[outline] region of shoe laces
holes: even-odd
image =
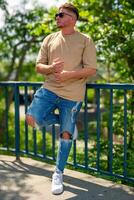
[[[55,184],[57,185],[62,184],[62,175],[57,173],[56,172],[53,176],[54,185]]]

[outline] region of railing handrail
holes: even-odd
[[[114,87],[120,86],[118,87],[122,86],[121,87],[125,86],[123,87],[130,86],[134,87],[134,84],[132,83],[96,83],[92,82],[94,83],[87,82],[87,85],[91,85],[96,86],[96,85],[100,87],[103,86],[101,87],[105,87],[114,86],[112,87],[116,86]],[[35,82],[31,81],[0,81],[0,85],[4,85],[2,84],[7,85],[13,85],[11,84],[15,85],[14,84],[20,85],[35,84],[42,84],[45,82],[41,81],[33,81]]]
[[[97,88],[106,89],[104,88],[111,89],[132,89],[133,91],[134,87],[134,84],[132,83],[87,83],[87,87],[93,88]],[[0,81],[0,86],[5,85],[15,86],[13,85],[26,86],[24,85],[28,86],[39,85],[43,84],[43,82],[37,82],[21,81]]]

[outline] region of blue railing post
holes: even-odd
[[[28,147],[28,126],[25,119],[25,145],[26,153],[27,155],[29,150]],[[26,85],[24,91],[25,92],[24,95],[24,101],[25,111],[25,115],[27,113],[28,101],[28,90]]]
[[[8,115],[9,109],[8,96],[8,87],[5,87],[5,113],[6,117],[5,115],[6,119],[6,132],[5,130],[6,134],[6,145],[8,151],[9,145],[9,141],[8,128]]]
[[[55,155],[55,140],[56,136],[55,138],[56,134],[55,127],[56,126],[52,125],[52,157],[54,161],[56,160]]]
[[[87,116],[88,108],[87,93],[87,89],[86,87],[85,99],[84,114],[84,135],[85,149],[85,167],[87,170],[88,166],[88,123]]]
[[[108,136],[109,134],[108,140],[109,138],[108,142],[109,140],[109,152],[108,159],[109,157],[108,164],[108,169],[111,174],[112,174],[113,157],[113,89],[110,89],[110,105],[109,120],[109,132]]]
[[[101,122],[100,114],[100,89],[96,89],[96,96],[97,110],[97,161],[96,164],[98,173],[100,170],[100,120]]]
[[[42,144],[43,142],[42,147],[42,152],[44,160],[46,157],[46,128],[44,127],[42,131],[42,140],[43,140]]]
[[[19,87],[16,83],[14,86],[14,92],[15,106],[15,146],[16,156],[16,160],[19,160],[20,156],[20,126],[19,121],[20,123],[19,114]]]
[[[76,155],[76,140],[74,140],[73,143],[73,166],[76,167],[77,166]]]
[[[127,101],[126,90],[124,90],[124,157],[123,170],[123,174],[125,178],[127,175]]]

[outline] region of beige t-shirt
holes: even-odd
[[[82,68],[88,67],[89,68],[97,68],[96,61],[96,51],[95,46],[91,38],[77,31],[74,33],[70,35],[62,35],[61,31],[51,34],[45,38],[42,44],[37,58],[37,62],[36,63],[48,64],[48,65],[52,64],[54,59],[59,58],[63,61],[64,61],[64,70],[71,71],[78,70]],[[59,96],[66,99],[77,101],[81,101],[84,99],[86,82],[87,78],[81,78],[76,80],[70,79],[64,82],[60,83],[56,82],[53,74],[48,74],[50,75],[45,75],[46,77],[45,84],[44,82],[44,87],[51,91],[55,93]]]

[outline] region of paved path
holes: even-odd
[[[51,195],[51,179],[54,168],[54,166],[46,164],[47,163],[37,161],[27,158],[21,158],[21,162],[16,162],[14,157],[8,156],[0,156],[0,200],[134,200],[134,188],[118,184],[98,178],[82,173],[66,169],[64,177],[64,192],[60,195]]]

